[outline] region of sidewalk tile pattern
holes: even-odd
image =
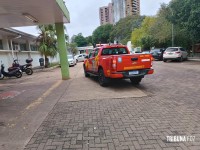
[[[169,101],[154,97],[147,97],[143,98],[112,99],[71,102],[59,102],[54,108],[44,121],[27,145],[25,150],[200,150],[200,111],[198,108],[190,107],[186,105],[180,105],[170,100]],[[171,142],[167,141],[167,136],[195,136],[195,142],[188,141],[186,142]]]

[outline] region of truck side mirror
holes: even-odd
[[[85,55],[85,59],[88,59],[90,57],[86,56]]]

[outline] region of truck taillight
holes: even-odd
[[[148,72],[148,74],[153,74],[154,73],[154,69],[150,69]]]
[[[117,63],[116,59],[113,59],[112,62],[112,68],[115,69],[116,69],[117,65]]]

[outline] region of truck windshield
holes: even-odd
[[[125,48],[120,48],[116,47],[118,48],[104,48],[102,51],[102,55],[117,55],[124,54],[128,54],[127,49]]]

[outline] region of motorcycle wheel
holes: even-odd
[[[27,75],[32,75],[33,74],[33,70],[31,68],[27,68],[25,72]]]
[[[4,75],[2,73],[0,76],[0,80],[4,79]]]
[[[22,73],[19,71],[17,71],[15,75],[17,78],[21,78],[22,77]]]

